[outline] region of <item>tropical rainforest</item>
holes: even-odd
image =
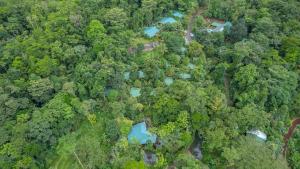
[[[300,0],[295,0],[0,0],[0,169],[181,169],[300,169],[300,130],[296,128],[284,151],[284,138],[293,120],[300,116]],[[129,141],[127,137],[134,125],[145,121],[148,133],[155,134],[160,143],[159,147],[148,141],[145,145]],[[171,16],[175,10],[183,15],[175,18],[176,22],[165,24],[159,22],[161,18]],[[159,31],[154,37],[145,37],[144,28],[156,25]],[[215,31],[209,31],[213,22],[231,23]],[[248,132],[253,130],[259,130],[268,137],[263,141]],[[192,148],[197,146],[200,157],[195,155]],[[150,163],[147,157],[153,157]]]

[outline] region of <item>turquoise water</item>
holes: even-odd
[[[227,21],[228,22],[225,22],[224,26],[230,28],[232,27],[232,23]]]
[[[173,16],[181,18],[183,17],[183,14],[181,12],[177,11],[176,10],[173,14]]]
[[[165,24],[170,24],[178,22],[173,18],[171,17],[164,17],[166,18],[162,18],[160,21],[160,23]]]
[[[185,73],[180,73],[179,76],[180,78],[185,79],[190,79],[191,78],[191,74]]]
[[[124,75],[124,80],[129,80],[130,78],[130,72],[125,72]]]
[[[148,142],[155,143],[156,141],[157,136],[156,135],[151,133],[148,130],[147,132],[147,127],[145,122],[141,122],[143,123],[139,123],[133,126],[130,133],[129,132],[128,139],[129,143],[133,143],[138,142],[140,144],[146,144]]]
[[[171,86],[169,85],[173,84],[174,80],[172,79],[174,78],[168,77],[164,79],[164,83],[168,86]]]
[[[191,63],[189,63],[188,66],[190,69],[195,69],[195,65]]]
[[[181,50],[182,53],[184,53],[188,50],[184,47],[182,47]]]
[[[156,91],[154,90],[150,92],[150,96],[155,96],[156,95]]]
[[[145,76],[143,71],[138,71],[138,74],[139,78],[144,78]]]
[[[141,95],[140,91],[141,93],[141,89],[139,88],[137,88],[133,87],[132,89],[131,87],[130,94],[132,97],[139,97]]]
[[[160,30],[155,26],[151,27],[148,27],[144,29],[144,31],[145,35],[151,38],[155,36],[156,36],[156,35]]]
[[[225,24],[218,22],[213,22],[211,25],[215,27],[223,26]]]

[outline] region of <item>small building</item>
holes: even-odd
[[[155,26],[151,26],[153,27],[147,27],[144,29],[144,33],[147,37],[151,38],[155,37],[158,32],[161,31]]]
[[[172,24],[177,22],[174,18],[170,17],[164,17],[166,18],[162,18],[160,21],[161,24]]]
[[[263,132],[259,130],[252,130],[247,132],[248,135],[255,136],[258,140],[265,141],[267,140],[267,135]]]
[[[141,89],[139,88],[137,88],[133,87],[132,89],[131,87],[130,94],[132,97],[139,97],[141,95],[140,91],[141,93]]]
[[[223,32],[225,29],[226,28],[230,29],[232,26],[231,22],[227,22],[223,23],[219,22],[213,22],[211,25],[214,27],[212,28],[207,29],[208,34],[209,33],[216,32]]]
[[[156,135],[151,133],[148,130],[147,132],[147,127],[145,122],[141,122],[133,126],[128,136],[128,139],[129,143],[136,143],[136,142],[140,144],[145,144],[149,142],[151,143],[155,143],[157,138],[157,136]]]
[[[153,165],[156,163],[157,159],[156,155],[153,153],[145,152],[144,155],[144,161],[146,164]]]

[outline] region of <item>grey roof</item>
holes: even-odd
[[[157,159],[156,155],[153,153],[145,153],[144,156],[144,162],[148,164],[153,165],[156,163]]]

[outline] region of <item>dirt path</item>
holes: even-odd
[[[199,7],[196,12],[193,13],[189,21],[186,34],[185,36],[185,40],[186,39],[188,43],[192,41],[192,35],[191,37],[193,24],[195,21],[196,17],[202,14],[203,14],[206,9],[205,7]]]
[[[292,136],[294,131],[299,124],[300,126],[300,118],[295,118],[297,119],[294,119],[290,127],[289,128],[288,133],[284,135],[284,142],[285,144],[283,150],[283,156],[286,156],[287,151],[288,147],[288,142],[289,140]]]

